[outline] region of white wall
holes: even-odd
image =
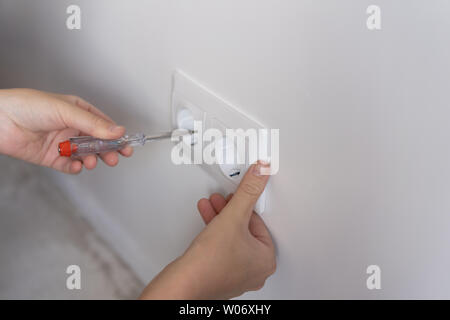
[[[0,0],[0,83],[2,87],[28,87],[77,94],[89,100],[133,131],[160,131],[170,127],[169,96],[173,69],[180,68],[269,127],[280,129],[281,171],[273,179],[265,216],[277,246],[278,268],[263,290],[245,296],[252,298],[450,298],[449,255],[450,199],[450,134],[448,101],[450,61],[448,1],[282,0],[253,0],[53,1]],[[159,142],[137,151],[132,159],[124,160],[114,169],[103,166],[75,177],[57,175],[62,187],[69,191],[93,222],[143,278],[149,280],[167,263],[181,253],[203,226],[196,210],[196,200],[222,188],[199,168],[170,164],[170,143]],[[65,8],[72,3],[81,5],[83,21],[81,32],[65,30]],[[365,23],[367,6],[374,2],[382,7],[382,31],[368,32]],[[366,290],[366,266],[376,264],[382,268],[382,291]]]

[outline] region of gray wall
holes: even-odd
[[[170,127],[169,97],[173,69],[179,68],[269,127],[280,129],[280,172],[273,178],[265,219],[276,242],[279,268],[262,290],[245,296],[252,298],[450,298],[449,255],[450,199],[450,135],[448,97],[450,90],[449,71],[450,2],[443,0],[420,1],[310,0],[259,0],[51,1],[0,0],[0,83],[2,87],[29,87],[81,95],[133,131],[160,131]],[[194,205],[199,198],[222,189],[213,178],[195,166],[175,166],[170,161],[170,143],[159,142],[137,151],[132,159],[124,160],[114,170],[104,166],[76,177],[53,175],[91,221],[133,267],[142,279],[149,280],[167,263],[181,253],[203,226]],[[83,23],[81,32],[65,29],[66,6],[74,2],[82,7]],[[371,32],[366,27],[366,7],[374,3],[382,7],[382,31]],[[366,287],[366,266],[378,264],[382,271],[382,290],[369,291]]]

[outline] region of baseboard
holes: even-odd
[[[80,214],[97,232],[104,240],[134,272],[138,278],[144,283],[149,282],[151,277],[160,271],[155,267],[149,269],[148,252],[142,249],[129,232],[123,229],[121,225],[105,210],[101,204],[92,193],[86,192],[79,184],[76,180],[70,179],[71,177],[59,173],[49,172],[51,179],[56,183],[71,202],[75,204]]]

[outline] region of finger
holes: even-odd
[[[252,235],[259,240],[265,244],[270,247],[273,247],[273,243],[272,238],[263,220],[259,215],[254,212],[253,212],[250,219],[249,224],[249,230]]]
[[[111,118],[93,105],[85,100],[79,97],[74,95],[54,94],[52,94],[56,97],[67,102],[82,108],[87,111],[95,114],[101,117],[110,122],[115,123]]]
[[[97,164],[97,159],[96,155],[89,155],[82,157],[82,162],[85,168],[89,170],[91,170],[95,168]]]
[[[59,171],[70,174],[78,174],[82,169],[82,165],[81,161],[75,160],[70,159],[70,158],[63,157],[59,157],[55,159],[55,161],[49,166]]]
[[[125,157],[130,157],[133,153],[134,150],[133,149],[131,146],[126,146],[125,148],[119,151],[120,154]]]
[[[102,117],[88,111],[65,102],[63,102],[58,105],[58,111],[60,116],[66,127],[77,129],[92,136],[103,139],[115,139],[121,137],[125,132],[125,128],[122,126],[118,126]]]
[[[199,212],[205,224],[209,224],[209,222],[213,220],[217,213],[216,212],[213,207],[211,203],[208,199],[203,198],[198,201],[197,206]]]
[[[226,202],[229,202],[233,196],[233,193],[230,194],[225,198]]]
[[[216,213],[220,213],[225,206],[226,206],[227,202],[224,197],[221,194],[215,193],[211,195],[209,199]]]
[[[261,175],[261,170],[266,170],[270,167],[270,165],[259,160],[258,163],[251,165],[239,185],[236,191],[228,204],[230,211],[234,214],[247,220],[250,219],[255,204],[267,184],[269,177],[268,175]]]
[[[73,160],[75,161],[71,161],[70,167],[67,173],[73,174],[77,174],[81,172],[83,166],[81,162],[77,160]]]
[[[118,153],[114,151],[110,152],[108,152],[100,155],[100,157],[103,161],[103,162],[109,166],[113,167],[117,165],[119,160],[118,157]]]

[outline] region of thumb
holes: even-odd
[[[125,133],[125,129],[123,126],[119,126],[112,122],[98,115],[73,105],[66,103],[64,103],[59,105],[59,113],[66,126],[72,128],[79,130],[84,133],[101,139],[115,139],[121,137]]]
[[[253,209],[259,197],[264,190],[270,176],[261,174],[261,170],[269,168],[270,165],[259,160],[256,164],[251,165],[239,185],[235,193],[227,206],[232,213],[248,220],[249,220],[253,212]]]

